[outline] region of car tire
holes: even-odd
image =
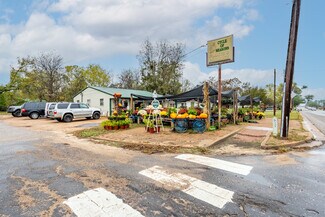
[[[39,118],[39,114],[37,112],[33,112],[28,116],[32,119],[38,119]]]
[[[98,112],[94,112],[93,115],[93,119],[99,119],[100,117],[100,113]]]
[[[12,115],[12,116],[16,117],[20,116],[20,110],[17,110],[13,112]]]
[[[73,116],[70,114],[66,114],[65,116],[64,114],[63,121],[66,122],[71,122],[73,120]]]

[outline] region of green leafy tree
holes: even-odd
[[[305,98],[307,101],[308,102],[312,101],[314,99],[314,95],[306,95]]]
[[[141,85],[144,89],[148,91],[152,91],[156,90],[160,94],[175,94],[180,93],[182,86],[181,81],[183,65],[184,55],[184,45],[179,43],[173,45],[166,41],[162,41],[158,42],[155,46],[147,39],[143,44],[143,45],[137,57],[139,61],[140,65]]]
[[[100,65],[91,64],[86,67],[81,67],[76,65],[70,66],[66,66],[65,69],[66,72],[65,77],[65,81],[67,85],[65,87],[63,93],[64,93],[61,97],[62,100],[71,101],[74,96],[79,92],[89,86],[94,86],[107,87],[110,85],[111,79],[109,72],[99,66]]]
[[[53,101],[57,100],[59,96],[63,86],[62,57],[51,53],[46,53],[36,57],[29,56],[25,58],[18,58],[18,63],[16,68],[12,67],[9,86],[13,88],[16,91],[15,94],[22,95],[24,98],[32,100],[40,100]]]

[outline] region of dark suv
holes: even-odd
[[[45,108],[46,102],[28,102],[24,104],[23,104],[21,108],[21,115],[24,116],[28,116],[32,119],[37,119],[41,116],[44,116],[45,114]]]

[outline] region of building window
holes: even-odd
[[[100,106],[104,106],[104,99],[100,99]]]
[[[90,99],[87,99],[87,103],[90,107],[91,101]]]

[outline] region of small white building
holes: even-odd
[[[132,109],[131,102],[131,94],[149,97],[153,96],[151,92],[140,90],[126,89],[116,88],[96,87],[90,86],[81,91],[76,95],[74,96],[73,101],[76,102],[82,102],[87,104],[92,107],[100,108],[102,115],[108,115],[108,116],[112,114],[115,108],[115,104],[114,93],[120,93],[121,97],[119,101],[125,109],[130,110]],[[142,103],[140,102],[136,102],[137,98],[133,96],[134,103]]]

